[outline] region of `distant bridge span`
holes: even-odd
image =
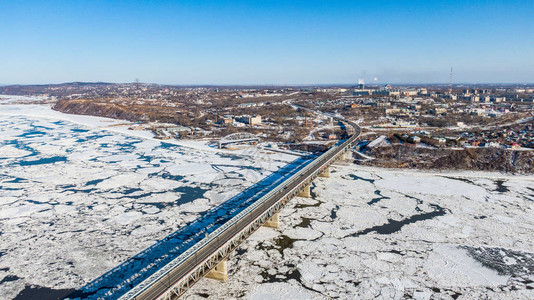
[[[234,144],[248,142],[259,142],[260,138],[257,136],[251,133],[244,132],[242,133],[234,133],[226,136],[222,138],[218,141],[218,146],[219,150],[223,146],[227,144]]]

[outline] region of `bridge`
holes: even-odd
[[[221,149],[224,145],[233,144],[246,143],[255,142],[259,142],[260,138],[252,133],[248,133],[244,132],[245,133],[234,133],[226,136],[222,138],[218,141],[218,148]]]
[[[340,122],[351,129],[347,140],[339,143],[315,159],[302,157],[269,176],[216,208],[208,212],[187,227],[179,230],[110,271],[69,296],[69,298],[114,299],[173,299],[180,296],[199,280],[205,276],[223,281],[227,280],[226,258],[245,240],[261,226],[279,227],[278,212],[295,196],[310,197],[310,184],[318,176],[329,177],[329,168],[333,163],[349,154],[361,132],[359,126],[352,122],[336,118]]]

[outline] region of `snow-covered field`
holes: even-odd
[[[229,280],[225,284],[204,278],[186,294],[186,299],[226,299],[243,297],[250,299],[516,299],[534,299],[534,178],[516,177],[493,173],[458,172],[441,174],[424,172],[391,170],[356,166],[339,165],[333,168],[330,178],[317,178],[312,189],[312,198],[295,198],[281,211],[281,229],[262,228],[251,236],[229,260]]]
[[[270,152],[256,148],[249,148],[233,154],[201,150],[164,143],[143,136],[144,132],[130,132],[124,127],[116,126],[120,121],[93,117],[67,115],[52,111],[48,106],[28,105],[0,105],[0,299],[11,299],[20,294],[29,299],[52,293],[56,290],[78,288],[186,224],[196,219],[201,213],[218,205],[298,157]]]
[[[8,104],[19,103],[32,102],[41,101],[49,99],[48,97],[44,96],[29,96],[9,95],[0,95],[0,104]]]

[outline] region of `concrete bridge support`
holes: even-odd
[[[352,152],[350,149],[344,153],[343,158],[345,160],[352,160],[353,158]]]
[[[263,226],[267,227],[276,228],[276,229],[280,228],[279,213],[278,211],[276,214],[275,214],[269,219],[267,221]]]
[[[327,167],[323,172],[319,174],[319,177],[323,177],[328,178],[330,177],[330,167]]]
[[[209,278],[217,280],[222,282],[226,282],[228,278],[228,276],[227,259],[225,259],[222,261],[213,269],[206,275],[206,278]]]
[[[311,185],[309,184],[303,188],[297,196],[301,197],[310,198],[311,196]]]

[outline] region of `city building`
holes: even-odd
[[[258,125],[262,123],[262,119],[260,115],[256,115],[252,116],[248,115],[244,115],[236,118],[236,121],[246,124],[251,125]]]

